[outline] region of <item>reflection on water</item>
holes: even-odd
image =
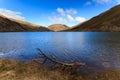
[[[10,57],[15,58],[21,60],[29,60],[38,56],[36,49],[37,48],[41,48],[48,56],[53,55],[59,60],[62,61],[71,61],[75,60],[77,61],[84,62],[89,66],[98,68],[115,68],[120,69],[120,33],[108,33],[102,32],[104,33],[94,32],[95,33],[89,32],[73,33],[71,32],[65,33],[39,32],[28,32],[30,33],[24,32],[26,33],[0,33],[0,56],[1,58]]]

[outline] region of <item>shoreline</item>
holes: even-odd
[[[62,71],[58,69],[54,69],[52,70],[45,68],[45,66],[41,64],[42,65],[38,64],[40,65],[36,64],[31,63],[33,62],[28,62],[20,63],[17,61],[13,61],[6,59],[0,59],[0,80],[89,80],[87,79],[92,80],[119,80],[120,78],[120,71],[111,69],[107,70],[97,73],[97,75],[90,75],[92,74],[82,75],[81,73],[79,74],[72,74],[68,71]]]

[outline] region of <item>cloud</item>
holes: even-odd
[[[111,4],[109,3],[116,4],[120,4],[120,0],[93,0],[93,2],[100,4]]]
[[[76,17],[75,20],[81,23],[86,21],[87,20],[83,17]]]
[[[106,5],[114,4],[115,5],[120,4],[120,0],[93,0],[85,2],[85,4],[83,5],[88,6],[94,3],[97,4],[104,5],[108,4]]]
[[[116,0],[116,3],[119,4],[120,4],[120,0]]]
[[[59,16],[51,16],[53,17],[49,17],[49,20],[54,24],[62,23],[66,23],[68,21],[64,18]]]
[[[67,15],[67,18],[69,22],[74,22],[75,20],[71,15]]]
[[[69,22],[77,22],[81,23],[85,21],[87,20],[83,17],[79,17],[81,16],[75,17],[75,18],[70,15],[67,15],[67,18]]]
[[[69,26],[75,25],[79,23],[81,23],[87,20],[85,18],[80,16],[75,17],[73,16],[78,14],[78,11],[75,9],[71,9],[73,8],[69,9],[57,8],[56,10],[56,14],[52,15],[54,16],[49,17],[49,20],[54,24],[68,24],[66,25],[71,24],[73,24]]]
[[[93,3],[89,1],[84,4],[87,6],[92,4]]]
[[[18,20],[25,20],[25,17],[21,16],[23,14],[20,12],[13,11],[6,9],[0,8],[0,14],[6,16],[6,17]]]
[[[66,15],[65,11],[61,8],[57,8],[57,12],[61,14],[59,15],[65,16]]]
[[[60,15],[64,16],[68,14],[72,14],[70,15],[77,14],[78,13],[76,9],[72,9],[71,7],[71,9],[67,9],[65,10],[62,8],[57,8],[57,12],[61,14]]]
[[[75,9],[67,9],[66,12],[68,14],[77,14],[79,12]]]
[[[92,0],[95,2],[101,4],[109,3],[113,0]]]

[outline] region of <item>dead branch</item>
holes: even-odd
[[[66,67],[68,67],[72,68],[77,67],[86,66],[86,64],[85,63],[73,62],[68,63],[62,62],[57,61],[55,58],[51,58],[46,55],[41,49],[37,48],[39,55],[41,55],[41,56],[44,60],[43,59],[43,64],[45,64],[47,60],[48,60],[54,64],[55,65]]]

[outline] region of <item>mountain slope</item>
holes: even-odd
[[[65,30],[69,29],[69,27],[65,25],[61,24],[56,24],[48,26],[48,30],[49,29],[56,32]]]
[[[78,25],[68,31],[108,31],[112,32],[116,31],[120,31],[120,5],[118,5],[105,12],[95,17],[94,17],[91,19],[83,23]]]
[[[2,15],[0,15],[0,32],[17,32],[30,31],[50,31],[50,30],[44,27],[37,25],[29,23],[24,21],[11,19],[12,18],[8,18]]]

